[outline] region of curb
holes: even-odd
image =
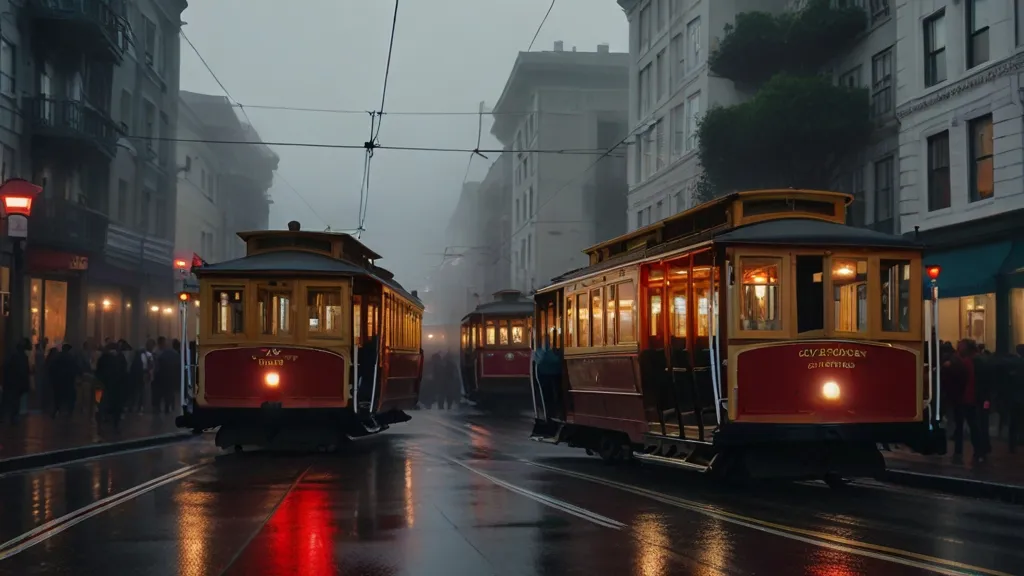
[[[881,480],[891,483],[943,492],[955,495],[994,500],[1015,504],[1024,504],[1024,486],[962,478],[921,473],[904,470],[887,469],[883,474]]]
[[[175,432],[167,434],[114,442],[91,444],[78,447],[14,457],[0,460],[0,475],[8,473],[43,467],[135,449],[161,445],[185,440],[194,436],[192,432]]]

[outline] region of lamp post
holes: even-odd
[[[942,416],[941,409],[941,350],[939,338],[938,287],[937,283],[941,270],[940,266],[934,265],[925,267],[930,281],[932,327],[933,333],[929,336],[932,347],[929,351],[929,361],[934,371],[934,386],[935,412],[932,419],[940,422]],[[933,424],[929,422],[929,429]]]
[[[0,187],[0,201],[4,207],[2,216],[5,220],[7,235],[10,239],[12,248],[9,281],[9,315],[6,326],[6,342],[10,345],[15,345],[24,335],[24,264],[23,259],[24,243],[28,234],[28,221],[34,199],[42,192],[42,188],[24,179],[15,178],[5,181]]]

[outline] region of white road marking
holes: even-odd
[[[482,477],[499,486],[517,494],[524,496],[542,504],[603,527],[619,530],[626,528],[625,524],[557,499],[522,488],[509,483],[452,458],[448,458],[449,461],[462,467]]]
[[[11,540],[0,544],[0,561],[7,559],[68,529],[81,522],[162,486],[182,479],[196,472],[208,464],[204,462],[184,467],[148,481],[129,489],[107,497],[44,524]]]
[[[816,531],[796,528],[744,516],[720,510],[708,505],[633,486],[619,482],[522,459],[521,461],[535,467],[630,493],[693,512],[725,522],[807,544],[860,556],[886,561],[950,576],[962,576],[966,574],[985,574],[991,576],[1013,576],[1007,573],[907,551],[852,540]]]

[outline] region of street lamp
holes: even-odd
[[[21,178],[12,178],[0,185],[0,201],[3,207],[2,217],[6,222],[7,235],[11,240],[11,263],[9,283],[9,316],[6,326],[6,342],[16,345],[24,334],[24,306],[23,297],[24,279],[23,246],[28,234],[28,221],[34,200],[42,191],[41,187]]]
[[[942,268],[937,265],[929,265],[925,267],[930,280],[931,312],[931,327],[929,357],[930,368],[933,372],[933,379],[934,385],[932,394],[935,399],[934,407],[936,412],[929,418],[929,430],[933,429],[933,421],[941,421],[941,348],[939,338],[939,296],[938,279]]]

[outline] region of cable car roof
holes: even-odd
[[[278,274],[364,276],[373,278],[412,301],[422,305],[418,297],[405,290],[393,277],[389,271],[375,266],[369,270],[341,259],[302,250],[279,250],[264,252],[215,264],[210,264],[193,269],[198,278],[209,275],[229,275]]]
[[[814,219],[793,218],[766,221],[733,229],[714,237],[714,243],[740,244],[744,243],[767,244],[820,244],[832,246],[910,249],[921,249],[922,245],[908,238],[868,229]]]

